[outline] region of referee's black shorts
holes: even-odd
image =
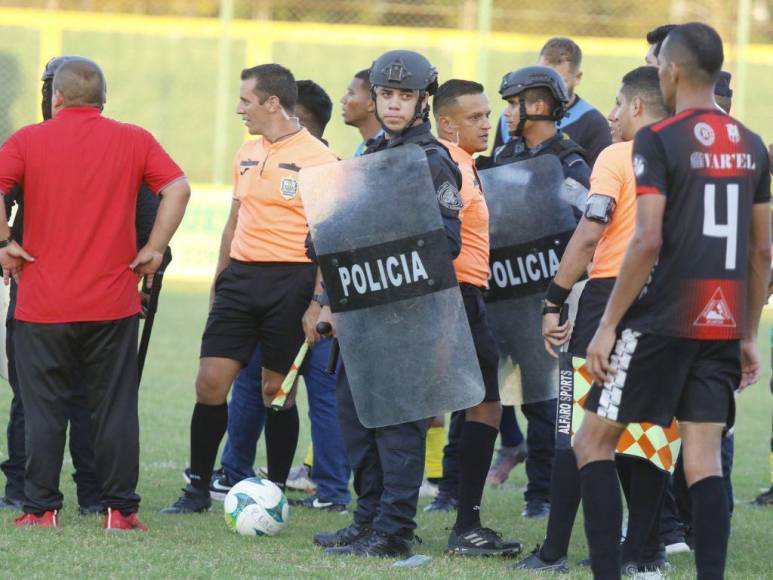
[[[470,284],[462,283],[460,287],[471,332],[483,378],[485,389],[484,401],[499,401],[500,397],[498,381],[498,373],[499,357],[497,343],[489,326],[486,312],[486,308],[481,289]]]
[[[246,366],[259,341],[261,346],[263,367],[281,374],[287,373],[304,339],[304,334],[301,321],[312,297],[316,266],[310,263],[247,263],[232,259],[230,264],[218,277],[215,283],[215,296],[202,338],[200,357],[218,357],[234,359]]]

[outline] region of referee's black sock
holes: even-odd
[[[567,555],[576,514],[581,500],[580,477],[577,467],[576,459],[573,449],[556,449],[551,476],[550,501],[551,506],[545,541],[540,551],[540,556],[543,561],[554,562]]]
[[[277,411],[267,408],[265,428],[265,436],[267,453],[268,473],[268,479],[284,490],[286,482],[296,450],[299,436],[299,417],[297,407],[294,405],[288,409]]]
[[[192,415],[190,440],[191,448],[191,460],[190,471],[191,483],[196,489],[209,492],[210,481],[219,446],[227,428],[228,412],[227,404],[215,405],[207,405],[197,402]]]
[[[622,520],[622,504],[619,484],[614,460],[590,462],[580,470],[580,476],[585,523],[585,528],[591,560],[591,565],[595,580],[618,580],[620,576],[620,549],[619,545]]]
[[[459,500],[456,523],[453,529],[459,534],[481,526],[480,517],[480,509],[486,478],[493,456],[496,439],[498,435],[498,429],[477,421],[464,421],[459,447]]]
[[[695,541],[695,558],[698,580],[720,579],[724,576],[727,548],[730,530],[730,519],[728,501],[723,478],[719,476],[712,476],[701,480],[689,487],[692,506],[693,530]]]
[[[659,541],[656,533],[654,545],[652,530],[658,526],[663,498],[669,474],[662,470],[646,459],[622,455],[618,455],[616,459],[618,471],[628,470],[628,483],[621,477],[624,489],[628,487],[626,494],[628,506],[628,525],[625,542],[622,548],[622,562],[647,562],[645,555],[652,557],[659,550]]]

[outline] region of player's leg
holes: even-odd
[[[6,477],[4,496],[0,498],[0,508],[21,509],[24,499],[25,441],[24,413],[15,360],[15,320],[12,318],[16,292],[16,283],[12,279],[11,286],[11,303],[8,308],[10,316],[6,323],[6,352],[8,363],[8,379],[12,392],[12,396],[7,427],[7,459],[0,464],[0,468]]]
[[[587,409],[581,426],[574,441],[574,448],[577,458],[585,519],[585,530],[588,543],[594,577],[599,579],[620,578],[620,555],[619,544],[622,519],[622,506],[619,483],[614,458],[616,445],[626,425],[603,418]]]
[[[485,388],[484,401],[466,411],[459,444],[459,502],[456,521],[449,538],[448,552],[462,555],[515,555],[522,549],[518,542],[504,542],[498,533],[482,526],[480,516],[484,486],[492,458],[501,420],[501,408],[498,381],[498,369],[499,359],[496,341],[488,326],[485,307],[480,290],[473,286],[463,284],[461,288],[467,315]]]
[[[526,439],[528,450],[526,461],[526,471],[528,482],[524,497],[526,505],[521,515],[527,518],[548,518],[550,509],[550,483],[553,460],[555,453],[555,424],[557,403],[556,399],[526,403],[521,406],[522,411],[527,420],[527,430]],[[531,381],[547,381],[558,383],[554,373],[545,373],[541,375],[533,375],[526,370],[528,364],[524,362],[521,366],[524,385]]]
[[[268,409],[279,390],[305,338],[302,323],[302,318],[311,301],[316,270],[312,264],[288,264],[279,266],[261,266],[254,277],[252,291],[256,298],[256,309],[260,318],[260,340],[263,356],[262,384],[264,404]],[[265,431],[269,479],[284,489],[296,450],[299,436],[299,414],[294,402],[296,390],[292,390],[281,410],[269,409],[266,416]]]
[[[487,476],[487,484],[492,485],[500,485],[506,481],[511,471],[519,464],[526,460],[527,448],[524,436],[520,429],[517,419],[514,405],[502,405],[502,418],[500,424],[500,447],[496,454],[496,458],[491,467]]]
[[[721,454],[722,433],[725,426],[732,427],[735,410],[734,406],[733,389],[741,380],[740,346],[738,341],[706,341],[700,345],[676,413],[680,423],[684,472],[692,507],[692,527],[697,575],[699,579],[723,578],[730,528],[730,515],[727,493],[723,478]]]

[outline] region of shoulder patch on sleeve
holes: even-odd
[[[438,202],[441,206],[451,210],[460,211],[463,207],[463,205],[459,191],[456,185],[446,180],[437,190],[437,198]]]

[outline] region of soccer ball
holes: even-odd
[[[225,519],[229,527],[239,534],[249,536],[272,536],[277,534],[287,525],[289,508],[286,498],[278,486],[269,480],[256,477],[243,480],[232,487],[226,496],[224,502],[224,511]]]

